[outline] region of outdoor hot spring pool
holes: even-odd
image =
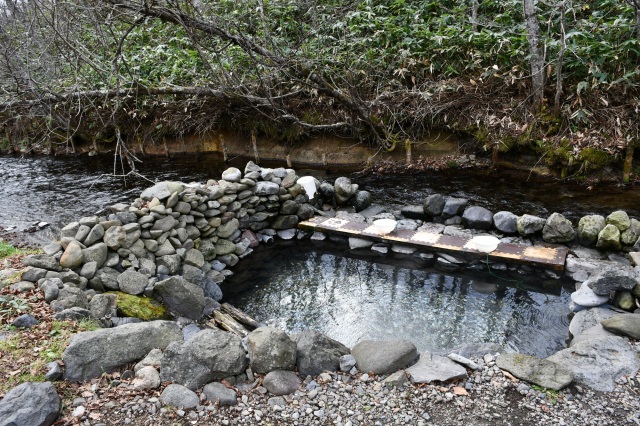
[[[566,346],[568,335],[569,293],[559,281],[542,279],[536,276],[514,276],[505,271],[492,270],[493,276],[486,268],[467,274],[449,273],[430,268],[417,268],[409,262],[400,260],[390,264],[378,263],[389,259],[356,258],[348,251],[315,247],[308,242],[304,244],[283,244],[260,250],[224,284],[225,301],[245,311],[259,321],[294,333],[309,329],[320,331],[350,347],[362,339],[406,339],[412,341],[420,351],[449,349],[467,343],[496,343],[508,350],[545,357]]]

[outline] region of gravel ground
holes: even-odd
[[[630,378],[619,378],[615,391],[608,393],[596,392],[580,386],[572,386],[560,392],[545,392],[534,389],[497,368],[490,358],[473,360],[480,364],[480,370],[471,373],[467,380],[443,385],[404,386],[400,388],[387,387],[383,382],[384,376],[370,378],[360,373],[353,375],[342,373],[324,374],[325,384],[320,376],[314,380],[310,377],[305,380],[301,389],[294,394],[282,397],[271,396],[260,384],[259,379],[252,385],[238,385],[238,404],[230,407],[218,407],[201,397],[202,405],[190,410],[164,406],[158,401],[161,389],[150,392],[132,391],[125,380],[102,380],[80,386],[66,388],[63,417],[57,424],[111,425],[381,425],[633,425],[640,425],[640,374]]]

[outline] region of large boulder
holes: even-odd
[[[546,221],[542,231],[543,233],[543,238],[546,242],[555,243],[563,243],[572,241],[575,237],[576,233],[570,221],[562,215],[558,213],[552,213]]]
[[[528,355],[513,353],[506,353],[498,356],[495,363],[498,367],[511,373],[518,378],[545,388],[556,390],[560,390],[567,386],[573,381],[573,377],[569,371],[554,362]]]
[[[542,230],[546,224],[546,220],[542,218],[531,215],[525,214],[517,218],[517,229],[519,234],[523,236],[529,236],[534,234]]]
[[[599,233],[602,231],[606,224],[605,217],[598,215],[588,215],[581,218],[578,225],[578,239],[581,244],[587,246],[595,244],[597,242]]]
[[[142,359],[154,348],[165,349],[171,342],[182,341],[182,334],[179,327],[175,322],[165,321],[154,321],[150,322],[129,324],[113,328],[78,333],[72,337],[69,345],[62,355],[65,366],[65,379],[71,381],[82,381],[100,377],[101,374],[114,371],[132,362]]]
[[[637,340],[640,340],[640,314],[620,314],[609,318],[602,321],[601,324],[605,329],[616,334],[630,337]]]
[[[96,269],[101,268],[105,262],[107,258],[108,252],[108,246],[104,243],[99,243],[87,248],[82,250],[82,252],[85,264],[92,262],[96,262]]]
[[[609,392],[615,389],[615,379],[623,375],[634,376],[640,366],[640,362],[636,353],[625,339],[614,336],[587,340],[580,342],[569,348],[562,350],[547,358],[571,372],[576,383],[587,386],[599,391]]]
[[[490,229],[493,223],[493,213],[487,209],[483,207],[477,206],[472,206],[465,209],[462,217],[464,225],[469,228],[482,229],[486,230]]]
[[[606,319],[619,314],[620,313],[606,307],[594,307],[576,312],[569,325],[569,331],[572,335],[571,346],[576,344],[584,340],[595,338],[610,336],[613,334],[605,330],[601,324],[602,321]]]
[[[618,251],[621,249],[620,232],[619,228],[611,224],[607,224],[598,235],[596,247],[605,250],[609,250]]]
[[[236,336],[217,329],[206,329],[198,333],[191,339],[185,343],[174,342],[165,349],[161,363],[160,376],[162,381],[169,381],[183,385],[192,390],[199,388],[214,380],[240,374],[246,369],[246,355],[240,338]]]
[[[134,295],[138,295],[143,293],[148,283],[147,277],[143,274],[136,271],[132,269],[129,269],[124,272],[118,276],[117,281],[119,285],[119,289],[123,292]]]
[[[0,425],[7,426],[51,426],[60,414],[61,401],[54,387],[51,382],[36,383],[30,382],[25,382],[10,390],[0,402]]]
[[[460,379],[467,377],[467,373],[464,367],[448,358],[436,355],[429,352],[422,353],[417,363],[407,369],[406,372],[411,382],[415,384],[428,383],[436,381],[443,382]]]
[[[356,212],[359,212],[364,210],[371,206],[372,202],[372,198],[371,194],[367,191],[358,191],[355,195],[352,201],[353,206]]]
[[[445,203],[445,198],[440,194],[430,194],[425,200],[423,206],[423,210],[426,215],[433,217],[439,216],[442,214]]]
[[[260,374],[264,374],[276,370],[293,370],[296,362],[296,344],[284,331],[270,327],[259,327],[247,336],[247,346],[251,367],[253,371]]]
[[[156,283],[153,290],[159,295],[164,304],[173,310],[191,319],[197,320],[202,317],[205,304],[205,298],[203,289],[179,276],[175,276]]]
[[[517,233],[517,222],[518,216],[511,212],[507,211],[501,211],[494,214],[493,219],[495,228],[501,232],[508,234],[513,234]]]
[[[166,181],[158,183],[151,187],[144,190],[141,194],[141,198],[144,200],[152,200],[154,197],[161,201],[170,197],[174,192],[179,193],[184,190],[184,185],[179,182],[174,182]]]
[[[222,179],[227,181],[230,182],[239,182],[242,178],[242,172],[238,169],[234,167],[231,167],[227,169],[222,173]]]
[[[598,295],[587,285],[583,284],[578,290],[574,292],[570,295],[572,302],[580,306],[585,307],[592,307],[599,306],[608,302],[609,300],[609,296],[604,296]]]
[[[350,354],[350,350],[338,341],[334,340],[323,334],[313,330],[306,330],[296,336],[297,348],[297,358],[296,363],[299,373],[303,376],[309,375],[314,376],[326,371],[337,371],[340,366],[340,359],[343,355]]]
[[[380,341],[366,340],[358,343],[352,349],[352,354],[355,358],[357,363],[357,367],[360,371],[369,372],[376,374],[389,374],[406,367],[412,364],[418,357],[417,349],[413,343],[405,340],[384,340]]]
[[[621,267],[619,268],[607,268],[593,275],[581,285],[590,287],[596,295],[607,296],[613,291],[624,290],[631,290],[639,283],[638,278],[634,269]]]

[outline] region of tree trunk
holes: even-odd
[[[532,86],[532,95],[534,108],[540,109],[542,106],[544,95],[545,72],[544,71],[544,58],[543,51],[540,45],[540,34],[539,25],[536,13],[536,8],[537,0],[523,0],[526,35],[529,46],[530,54],[530,66]]]
[[[560,49],[558,55],[556,74],[556,91],[554,101],[554,114],[556,117],[560,117],[561,107],[561,98],[563,90],[562,86],[563,84],[563,78],[562,71],[564,56],[566,48],[565,29],[565,3],[563,0],[560,5],[561,10],[560,27]]]
[[[478,0],[471,0],[471,20],[474,32],[478,32],[478,14],[479,4]]]

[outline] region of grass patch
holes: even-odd
[[[4,240],[0,239],[0,260],[3,259],[16,256],[25,256],[27,255],[41,253],[41,250],[25,249],[16,248],[12,245]]]
[[[124,316],[139,318],[145,321],[149,321],[169,318],[169,314],[166,308],[161,304],[152,299],[142,296],[137,296],[118,291],[106,293],[107,294],[116,294],[116,303],[118,312]]]
[[[539,385],[531,384],[531,388],[538,392],[543,392],[546,396],[548,401],[552,403],[555,403],[559,397],[559,391],[558,391],[540,386]]]

